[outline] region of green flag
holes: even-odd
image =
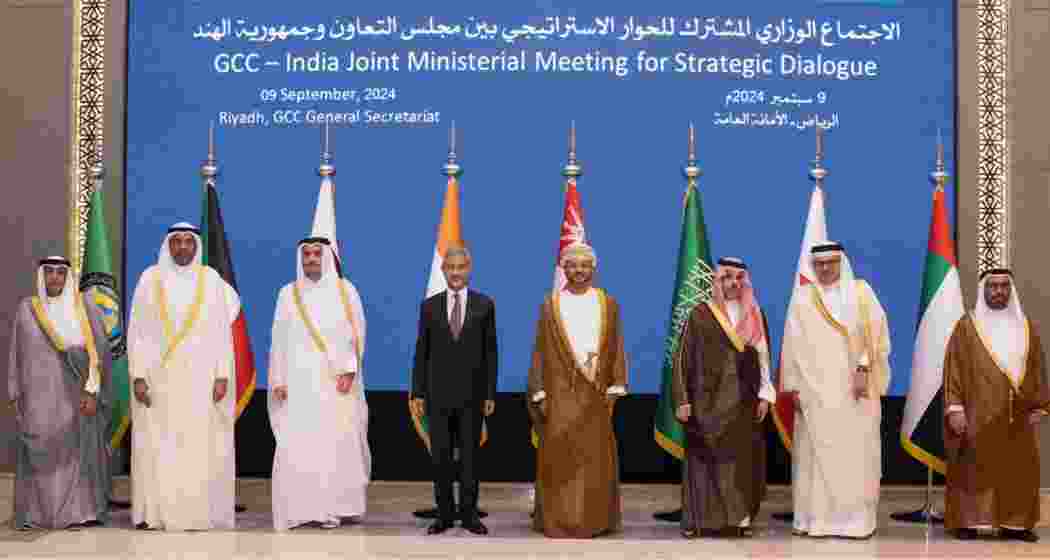
[[[654,422],[655,440],[664,450],[680,460],[684,457],[685,435],[682,425],[675,418],[675,408],[672,390],[674,357],[677,353],[681,332],[691,312],[696,305],[710,300],[713,276],[709,243],[699,195],[694,184],[690,184],[686,192],[676,276],[674,286],[669,331],[665,343],[665,351],[661,374],[662,386]]]
[[[113,415],[110,422],[110,448],[118,448],[130,424],[130,394],[125,334],[122,324],[121,299],[113,271],[111,247],[104,217],[104,206],[101,188],[96,188],[92,194],[87,225],[85,255],[80,283],[80,288],[102,313],[102,320],[113,357],[112,378]]]

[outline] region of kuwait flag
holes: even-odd
[[[920,317],[916,338],[910,385],[902,421],[901,438],[902,447],[914,458],[941,474],[946,474],[942,428],[943,420],[943,407],[942,394],[944,361],[948,342],[958,321],[965,312],[955,252],[942,188],[938,187],[933,196],[933,208],[921,294]]]
[[[232,289],[239,294],[232,264],[232,257],[222,218],[217,191],[213,182],[206,180],[204,198],[204,216],[201,223],[201,238],[205,249],[202,254],[204,265],[213,268]],[[242,305],[238,297],[236,313],[231,326],[233,338],[235,362],[236,396],[235,418],[239,417],[250,400],[255,390],[256,374],[253,355]]]
[[[672,390],[674,358],[677,353],[682,329],[695,306],[710,300],[713,280],[709,240],[707,236],[699,194],[694,185],[690,185],[686,193],[678,260],[672,302],[670,327],[665,343],[665,351],[661,376],[662,388],[654,421],[655,439],[658,445],[679,460],[684,457],[685,437],[683,426],[677,421]]]
[[[432,264],[426,289],[425,298],[429,298],[446,290],[448,286],[441,268],[447,251],[450,247],[463,245],[463,241],[459,203],[459,185],[456,176],[450,176],[447,184]],[[417,433],[429,452],[430,444],[427,419],[425,415],[419,417],[409,409]],[[483,419],[481,445],[485,444],[488,438],[487,425]]]
[[[794,282],[790,301],[787,309],[789,313],[797,298],[802,297],[802,288],[814,282],[815,276],[811,261],[811,248],[816,243],[828,239],[823,190],[817,185],[812,193]],[[784,446],[790,452],[792,445],[795,409],[793,395],[780,391],[780,377],[778,372],[778,395],[773,411],[773,419]],[[785,330],[789,319],[785,317]]]

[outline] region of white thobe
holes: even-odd
[[[271,393],[269,400],[270,417],[276,443],[272,480],[272,505],[275,530],[284,530],[309,522],[338,523],[340,518],[364,516],[371,471],[371,460],[367,437],[368,409],[364,394],[364,380],[355,346],[354,332],[337,291],[306,286],[301,290],[302,302],[318,335],[323,339],[327,353],[321,351],[295,303],[293,284],[288,284],[279,293],[272,333],[269,378],[270,387],[287,387],[287,400],[279,403]],[[346,288],[348,300],[356,318],[360,347],[363,356],[366,325],[358,293],[348,281],[340,280]],[[356,373],[351,390],[348,394],[339,394],[336,387],[338,374]]]
[[[574,355],[581,368],[593,381],[594,369],[600,348],[603,312],[598,291],[592,288],[586,292],[578,295],[564,289],[559,295],[558,306],[562,323]],[[618,385],[607,388],[607,393],[611,395],[625,395],[627,389],[623,386]],[[596,356],[590,365],[588,365],[592,355]]]
[[[167,530],[204,530],[214,528],[232,529],[235,524],[234,513],[235,501],[234,408],[236,396],[231,322],[240,304],[235,291],[211,268],[192,266],[165,273],[156,265],[144,271],[134,294],[128,333],[128,358],[131,377],[146,380],[152,403],[148,408],[132,397],[132,521]],[[214,381],[227,379],[227,393],[219,403],[212,401]],[[166,304],[162,310],[157,285],[158,276],[162,281]],[[203,275],[203,285],[198,297],[198,279]],[[168,316],[168,329],[164,324],[164,313]]]
[[[793,450],[794,529],[812,536],[867,537],[876,529],[881,469],[881,396],[885,394],[889,381],[889,335],[884,311],[867,283],[857,282],[856,296],[864,304],[858,304],[859,316],[849,328],[837,322],[842,310],[834,308],[836,297],[819,298],[818,288],[804,289],[795,297],[785,332],[783,371],[783,390],[798,392],[801,412],[795,415]],[[868,377],[869,398],[853,399],[853,371],[870,356],[871,371]]]

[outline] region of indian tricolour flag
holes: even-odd
[[[459,199],[459,186],[458,179],[454,176],[450,176],[447,184],[435,248],[425,296],[429,298],[446,290],[448,286],[442,270],[445,256],[449,248],[463,244]],[[427,419],[425,415],[419,416],[412,412],[410,407],[413,423],[418,435],[429,452],[430,444]],[[487,427],[483,424],[481,446],[487,441]]]
[[[902,421],[901,438],[902,447],[916,459],[941,474],[946,474],[942,427],[943,419],[943,406],[942,395],[944,362],[947,345],[957,322],[965,312],[955,252],[942,187],[934,192],[931,224],[920,301],[920,319],[916,337],[911,379]]]

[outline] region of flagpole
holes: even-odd
[[[576,131],[575,120],[572,120],[570,125],[569,142],[569,146],[567,162],[563,169],[562,174],[570,181],[574,182],[579,177],[583,175],[582,165],[577,161],[576,142]]]
[[[215,128],[214,121],[209,123],[207,156],[200,166],[199,171],[202,180],[202,184],[206,198],[208,195],[208,189],[217,189],[217,178],[219,174],[219,169],[216,156],[215,141]],[[235,504],[235,513],[242,513],[246,511],[246,506],[242,504]],[[207,251],[207,247],[202,247],[198,249],[203,252]],[[201,227],[207,227],[207,224],[201,224]],[[234,383],[234,392],[236,392],[236,384]],[[209,236],[213,233],[209,231]]]
[[[685,204],[690,193],[697,188],[699,178],[702,174],[702,169],[698,166],[694,123],[690,122],[688,132],[687,162],[682,170],[684,175],[687,180],[687,186],[683,200],[683,212],[685,209]],[[681,522],[683,515],[683,509],[680,507],[674,510],[658,512],[653,514],[654,518],[660,521],[675,523]],[[684,470],[684,460],[682,466]]]
[[[103,157],[103,144],[100,139],[96,145],[96,156],[95,161],[88,171],[91,178],[94,191],[100,191],[103,187],[104,172]],[[131,505],[130,501],[115,499],[112,494],[112,488],[110,488],[110,492],[107,497],[110,508],[114,510],[130,509]],[[121,467],[120,472],[124,472],[124,457],[121,449],[113,449],[113,456],[111,460],[111,467],[115,467],[116,463],[121,463]],[[77,260],[80,265],[80,273],[84,274],[84,264],[86,259],[82,254]],[[111,469],[116,472],[117,468]]]
[[[927,479],[925,503],[921,509],[913,511],[892,513],[890,518],[896,521],[918,523],[925,523],[927,532],[929,532],[933,524],[943,524],[943,516],[939,516],[933,509],[932,495],[933,479],[933,468],[927,464]],[[935,192],[942,192],[949,176],[945,169],[944,152],[944,147],[940,128],[938,128],[936,154],[936,161],[934,171],[930,173],[930,179],[935,187]]]
[[[442,174],[451,179],[458,179],[463,173],[463,169],[457,161],[456,142],[457,141],[455,120],[451,122],[449,137],[449,150],[446,163],[442,167]]]
[[[824,165],[825,142],[824,139],[824,128],[819,124],[819,120],[815,118],[815,155],[808,173],[809,177],[815,184],[815,189],[820,189],[826,204],[827,196],[824,192],[824,181],[831,172]],[[793,522],[794,518],[794,511],[778,512],[772,514],[772,518],[785,522]]]

